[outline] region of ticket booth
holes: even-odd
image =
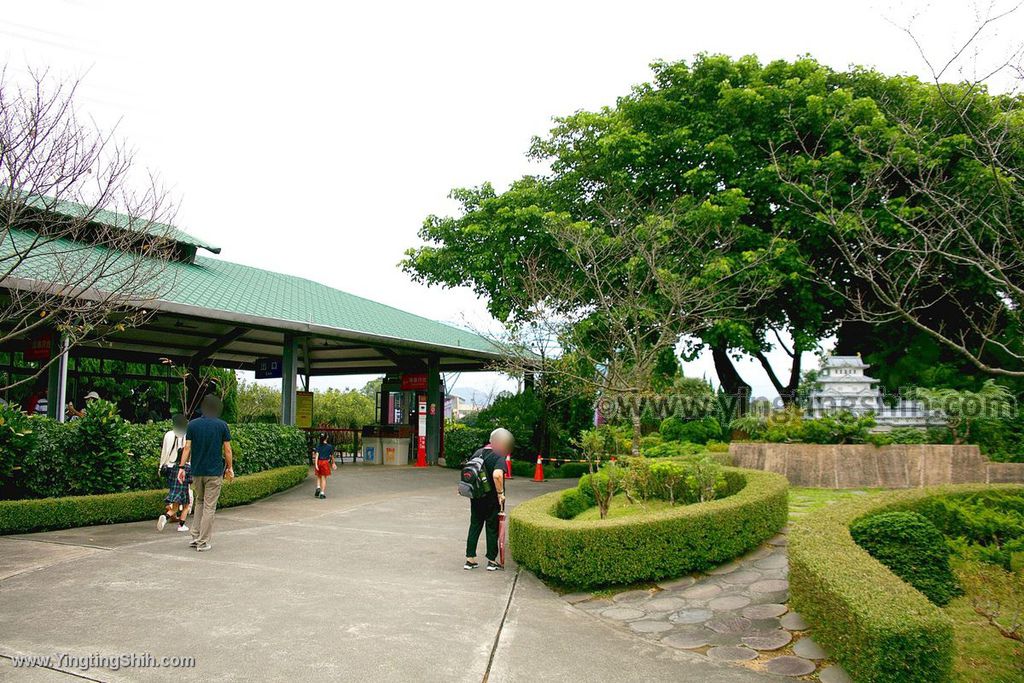
[[[429,401],[427,373],[403,373],[386,375],[376,398],[376,423],[363,428],[363,460],[365,464],[399,465],[415,464],[421,452],[425,455],[429,424],[428,415],[430,410],[438,410],[438,401]],[[436,421],[443,433],[443,420]],[[445,393],[442,385],[439,393],[442,397]]]

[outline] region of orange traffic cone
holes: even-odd
[[[542,461],[542,457],[538,453],[535,469],[535,473],[533,479],[534,482],[544,482],[544,474]]]
[[[505,478],[510,480],[513,479],[512,460],[510,454],[507,454],[505,462]]]

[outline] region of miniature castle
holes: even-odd
[[[859,354],[855,356],[833,356],[824,358],[814,388],[809,394],[808,417],[817,418],[831,412],[848,411],[856,416],[874,412],[877,431],[887,431],[896,427],[925,428],[942,424],[941,418],[935,413],[926,409],[920,401],[901,399],[891,408],[883,402],[879,381],[864,374],[870,366],[864,363]]]

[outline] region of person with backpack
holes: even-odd
[[[491,432],[489,443],[474,453],[464,464],[460,479],[459,494],[470,498],[470,522],[467,540],[465,570],[477,569],[476,554],[480,534],[486,528],[486,541],[487,571],[494,571],[504,568],[497,561],[498,549],[499,515],[503,508],[505,499],[504,480],[504,457],[510,453],[514,442],[512,434],[506,429],[498,428]]]

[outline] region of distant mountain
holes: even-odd
[[[473,404],[482,408],[488,406],[498,392],[497,390],[487,391],[471,387],[458,387],[448,392],[450,394],[458,396],[465,401]]]

